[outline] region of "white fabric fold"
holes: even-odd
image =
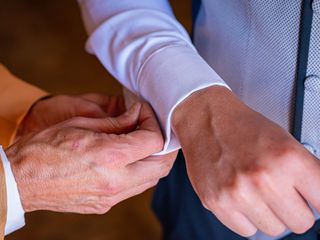
[[[5,228],[5,235],[9,234],[21,228],[25,225],[25,221],[24,216],[25,213],[23,209],[19,193],[17,184],[14,177],[10,164],[4,151],[1,145],[0,146],[0,154],[1,158],[4,168],[6,182],[7,194],[7,220]]]

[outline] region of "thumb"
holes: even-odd
[[[135,103],[128,111],[121,115],[117,117],[111,118],[106,118],[105,121],[105,125],[103,130],[102,131],[107,133],[111,133],[118,134],[128,133],[136,129],[138,125],[138,123],[141,107],[141,103]]]
[[[73,127],[81,128],[97,132],[101,132],[115,134],[121,134],[131,132],[137,128],[140,112],[141,107],[141,103],[135,103],[128,111],[117,117],[113,118],[110,117],[106,118],[92,118],[78,117],[74,118],[68,122],[68,126],[69,125]]]

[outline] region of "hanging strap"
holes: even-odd
[[[293,127],[293,135],[300,143],[301,139],[301,134],[303,113],[304,97],[304,82],[306,77],[307,71],[308,59],[310,40],[312,24],[313,13],[312,6],[312,0],[303,0],[302,6],[302,10],[300,28],[299,44],[298,49],[297,69],[296,76],[296,92],[295,107]]]

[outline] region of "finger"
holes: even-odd
[[[243,215],[247,217],[254,226],[262,232],[270,236],[277,236],[281,234],[286,230],[286,226],[273,212],[267,204],[266,204],[261,200],[256,200],[256,201],[242,206],[242,210],[241,211]],[[254,199],[258,199],[260,198],[256,198]]]
[[[87,101],[81,100],[76,107],[73,116],[79,116],[91,118],[103,118],[108,117],[108,114],[98,105]]]
[[[257,231],[257,229],[246,216],[241,213],[230,208],[226,209],[219,209],[215,208],[214,212],[213,212],[218,219],[227,227],[236,233],[244,237],[249,237],[254,235]]]
[[[139,120],[139,126],[140,130],[148,131],[153,132],[161,133],[161,131],[156,117],[150,105],[146,103],[142,103],[142,105]]]
[[[111,203],[113,207],[116,204],[134,196],[138,195],[151,188],[158,184],[158,180],[153,180],[148,182],[147,182],[138,186],[131,188],[128,189],[111,197],[109,197],[107,198],[107,202]]]
[[[91,93],[87,93],[89,94],[84,94],[79,97],[83,97],[82,98],[92,102],[99,105],[105,112],[109,117],[115,117],[125,112],[125,105],[124,100],[122,96],[110,96],[103,94]]]
[[[312,157],[310,161],[306,158],[304,164],[306,165],[305,168],[304,172],[306,172],[309,174],[297,174],[295,185],[298,192],[302,195],[304,199],[310,203],[319,213],[320,211],[320,192],[319,188],[315,187],[320,185],[320,165],[319,160]]]
[[[130,176],[130,178],[128,182],[130,182],[130,186],[138,186],[146,182],[157,180],[158,180],[163,177],[167,176],[173,165],[176,156],[175,152],[167,155],[150,157],[140,161],[138,161],[127,166],[128,176]]]
[[[261,192],[259,185],[255,182],[239,181],[239,188],[235,192],[230,191],[229,206],[233,205],[236,210],[241,213],[258,229],[264,233],[271,236],[278,236],[286,230],[286,225],[282,222],[268,205],[265,201]]]
[[[104,106],[108,104],[111,98],[111,96],[103,94],[97,93],[88,93],[80,95],[80,97],[92,102],[93,102],[101,106]]]
[[[265,192],[264,198],[272,210],[283,223],[292,231],[299,234],[304,232],[308,230],[312,226],[314,222],[314,218],[312,213],[305,201],[300,195],[294,188],[290,189],[285,186],[282,187],[277,184],[277,188],[271,189],[273,188],[265,189]]]
[[[69,121],[69,126],[71,126],[86,129],[98,132],[111,133],[115,134],[105,136],[105,154],[112,155],[119,164],[125,165],[145,158],[160,151],[163,147],[163,138],[155,117],[150,107],[145,104],[142,107],[140,103],[136,103],[129,111],[129,114],[124,114],[116,118],[98,119],[77,118]],[[137,125],[133,125],[134,121],[138,121],[139,129],[136,130],[127,134],[122,134],[127,132]],[[139,117],[139,109],[141,109]],[[121,135],[114,135],[119,134]]]
[[[148,104],[144,103],[141,108],[140,115],[138,120],[139,128],[129,133],[116,136],[111,136],[113,137],[112,141],[113,145],[111,146],[108,142],[108,148],[114,151],[110,154],[116,156],[118,163],[122,165],[127,165],[138,161],[146,158],[156,153],[160,152],[163,148],[164,141],[158,124],[156,119],[152,110]]]
[[[119,116],[115,118],[104,118],[100,119],[79,117],[71,119],[71,120],[66,122],[67,126],[75,127],[88,130],[110,134],[122,134],[127,133],[133,130],[137,127],[138,123],[139,114],[141,106],[141,104],[137,103],[129,109],[126,113]]]
[[[68,119],[72,117],[78,116],[89,117],[106,117],[106,113],[104,112],[100,106],[95,103],[86,100],[79,97],[70,96],[66,95],[59,95],[46,100],[44,100],[48,102],[51,101],[51,105],[53,101],[60,106],[61,104],[61,108],[65,110],[63,115],[61,116],[65,119],[60,120]]]
[[[162,134],[159,125],[155,116],[151,108],[148,104],[144,103],[143,102],[139,118],[139,128],[135,131],[128,133],[126,137],[130,140],[130,144],[136,148],[137,152],[141,152],[143,154],[139,157],[142,159],[159,152],[163,149],[164,142]]]

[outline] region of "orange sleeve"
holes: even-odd
[[[4,238],[5,228],[7,216],[7,201],[6,184],[4,170],[1,158],[0,156],[0,240],[3,240]]]
[[[11,74],[4,66],[0,64],[0,143],[3,147],[7,147],[12,141],[15,135],[18,126],[21,121],[27,113],[34,102],[43,97],[49,94],[42,90],[19,79]]]

